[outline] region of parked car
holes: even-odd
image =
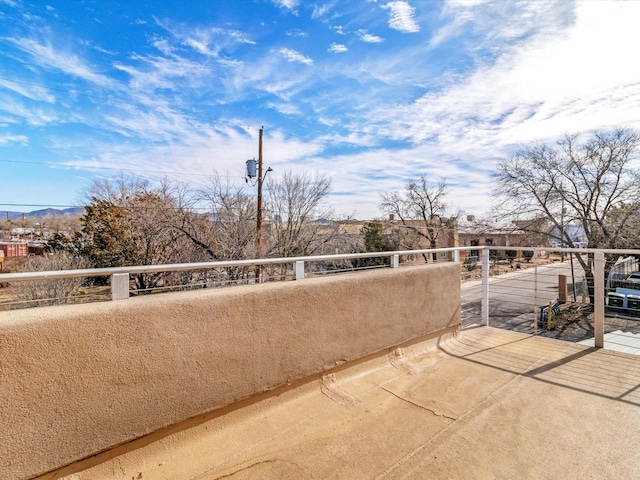
[[[631,274],[625,279],[625,281],[635,283],[640,283],[640,272],[635,272]]]

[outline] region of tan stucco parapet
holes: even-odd
[[[215,410],[247,398],[430,333],[457,327],[460,321],[460,265],[447,263],[340,275],[299,281],[144,296],[117,302],[38,308],[0,313],[0,478],[31,478],[202,413]]]

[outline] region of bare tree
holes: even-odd
[[[254,255],[254,244],[256,233],[256,199],[245,191],[244,187],[233,186],[227,181],[222,181],[219,176],[216,174],[209,179],[209,185],[198,193],[199,201],[206,206],[208,214],[209,232],[208,239],[219,260],[231,260],[244,259]]]
[[[582,229],[590,247],[612,249],[626,247],[640,239],[640,235],[630,227],[636,221],[640,205],[640,174],[631,166],[637,155],[640,136],[637,131],[626,129],[618,129],[608,132],[596,132],[581,144],[577,135],[566,136],[554,146],[543,143],[523,147],[512,157],[500,162],[494,175],[494,195],[497,201],[497,208],[504,217],[521,220],[519,224],[522,229],[548,235],[569,247],[576,247],[567,227],[574,224]],[[588,278],[592,278],[592,257],[576,256]],[[607,256],[607,266],[615,262],[615,256]],[[544,223],[548,224],[544,232],[539,229]]]
[[[452,229],[460,213],[452,211],[451,207],[446,202],[446,196],[448,192],[446,181],[442,179],[435,184],[430,184],[426,176],[422,174],[418,181],[410,181],[402,192],[383,193],[380,208],[387,213],[392,214],[401,221],[404,229],[412,233],[415,238],[425,238],[431,248],[438,248],[438,240],[446,236],[448,231]],[[406,245],[410,248],[414,248],[418,245]],[[436,260],[435,252],[431,259]],[[404,242],[409,240],[405,237]]]
[[[68,278],[64,279],[54,279],[35,281],[20,282],[17,296],[25,306],[32,307],[46,305],[55,305],[71,303],[80,290],[86,280],[85,278]],[[82,257],[71,257],[63,252],[56,252],[50,255],[30,257],[24,265],[22,271],[27,272],[61,270],[88,268],[90,263]]]
[[[256,221],[256,198],[240,186],[234,186],[215,173],[209,180],[207,187],[197,192],[196,197],[199,205],[206,210],[204,214],[193,215],[187,219],[189,224],[189,237],[203,247],[206,252],[215,260],[238,260],[255,257]],[[248,279],[253,269],[248,267],[233,267],[225,270],[220,280],[235,282]]]
[[[91,203],[94,199],[111,202],[118,205],[123,203],[126,199],[134,197],[136,195],[150,190],[150,186],[147,180],[137,176],[127,174],[122,172],[112,177],[100,177],[94,179],[84,194],[83,199],[86,204]]]
[[[267,256],[283,257],[311,255],[322,251],[322,248],[336,236],[339,230],[339,224],[333,220],[333,212],[325,203],[327,195],[331,192],[331,180],[323,174],[316,173],[313,177],[307,174],[297,174],[287,170],[279,180],[269,182],[267,189],[266,209],[269,219],[269,225],[266,229],[268,250]]]

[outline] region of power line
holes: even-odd
[[[0,159],[0,163],[6,163],[38,165],[80,170],[95,170],[122,171],[138,173],[151,173],[169,175],[178,175],[197,176],[202,177],[204,173],[193,173],[170,171],[157,171],[145,169],[133,169],[118,167],[92,166],[67,165],[63,163],[26,161],[16,160]],[[244,180],[244,176],[224,175],[217,174],[218,176],[223,178]]]
[[[0,203],[0,206],[5,207],[37,207],[60,208],[84,208],[84,205],[67,205],[45,204],[33,204],[11,203]]]
[[[35,204],[13,203],[0,203],[0,207],[8,207],[51,208],[62,208],[66,209],[73,208],[80,208],[84,209],[88,205],[67,205],[45,204]],[[200,212],[210,212],[216,209],[210,207],[186,206],[181,207],[179,206],[162,206],[163,210],[185,211]],[[157,211],[157,207],[151,206],[148,207],[144,206],[135,205],[133,206],[120,207],[130,210],[139,211]],[[9,213],[34,213],[32,212],[6,212]],[[1,210],[2,214],[4,214],[6,210]]]

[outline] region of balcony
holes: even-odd
[[[581,334],[587,345],[557,340],[564,333],[556,318],[540,316],[540,307],[556,300],[571,259],[554,262],[536,255],[528,268],[510,268],[481,247],[479,279],[461,283],[460,261],[413,266],[401,261],[406,252],[389,252],[389,267],[343,275],[309,274],[308,264],[328,258],[278,259],[291,264],[294,281],[129,298],[128,288],[113,291],[118,301],[0,312],[0,342],[3,352],[0,396],[2,424],[0,478],[86,479],[115,478],[191,479],[238,478],[617,478],[638,477],[640,381],[640,357],[607,349],[606,335],[622,323],[635,326],[633,312],[612,311],[605,304],[606,281],[595,275],[592,329]],[[571,305],[589,302],[575,287],[582,279],[574,263],[573,278],[566,287]],[[48,272],[48,278],[96,272]],[[455,261],[461,259],[457,250],[447,250]],[[601,252],[592,252],[597,270]]]
[[[379,356],[338,371],[334,376],[295,384],[224,411],[195,418],[169,429],[120,447],[61,472],[76,472],[68,480],[128,478],[174,479],[267,478],[397,479],[532,478],[538,479],[637,478],[639,470],[640,426],[640,357],[487,327],[470,329],[414,356],[407,347],[404,356]],[[419,352],[426,344],[412,346]]]

